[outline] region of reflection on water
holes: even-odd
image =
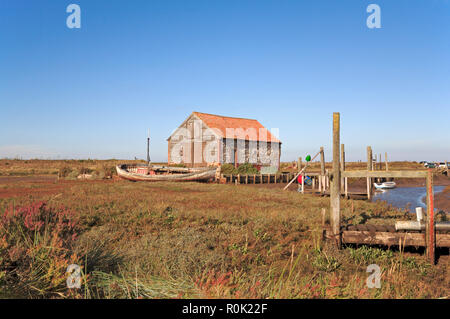
[[[416,207],[421,207],[425,208],[426,206],[422,200],[426,194],[426,190],[425,187],[400,187],[392,189],[381,191],[375,191],[373,197],[373,201],[382,200],[380,201],[385,201],[395,207],[402,208],[406,208],[409,203],[409,210],[414,213]],[[434,194],[441,192],[446,186],[434,186]]]

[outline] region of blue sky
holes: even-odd
[[[311,1],[217,0],[149,1],[58,0],[12,1],[0,0],[0,106],[2,119],[0,129],[0,157],[45,158],[145,158],[147,129],[151,128],[151,156],[154,161],[167,161],[167,137],[193,111],[240,117],[256,118],[267,128],[279,128],[282,143],[282,160],[286,161],[315,152],[323,145],[330,159],[332,111],[341,112],[341,140],[346,146],[346,158],[351,161],[365,158],[366,146],[371,145],[375,154],[388,152],[391,160],[450,160],[450,0],[385,1],[371,0]],[[366,27],[367,5],[377,3],[381,9],[381,29],[370,29]],[[71,2],[81,6],[81,29],[68,29],[66,8]]]

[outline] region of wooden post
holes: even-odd
[[[253,184],[256,184],[256,175],[257,174],[253,175]]]
[[[325,191],[326,186],[325,183],[325,165],[324,148],[322,147],[320,147],[320,153],[321,159],[320,157],[321,165],[321,177],[319,177],[323,180],[321,180],[322,188],[321,190],[323,194]]]
[[[368,146],[367,149],[367,171],[371,171],[373,167],[372,156],[372,150],[370,146]],[[370,177],[367,177],[367,194],[369,201],[371,198],[372,186],[371,179]]]
[[[320,194],[321,193],[323,192],[322,189],[322,176],[320,176],[318,177],[318,181],[319,187],[318,185],[319,189]]]
[[[389,170],[388,167],[387,152],[385,152],[385,170],[388,171]]]
[[[344,186],[345,198],[348,198],[348,181],[347,177],[345,177],[344,182]]]
[[[240,174],[238,174],[237,177],[238,184],[240,184],[241,183]]]
[[[429,260],[431,264],[435,264],[435,256],[436,238],[435,233],[434,210],[434,201],[433,182],[433,178],[432,171],[430,168],[428,171],[426,183],[427,191],[427,218],[426,235],[427,253]]]
[[[298,160],[297,165],[298,173],[302,168],[302,157],[299,157]]]
[[[321,209],[322,221],[322,227],[325,227],[326,223],[326,209],[324,208]]]
[[[245,183],[246,184],[248,184],[248,174],[246,174]]]
[[[341,162],[340,163],[340,167],[341,171],[344,171],[345,169],[345,151],[344,144],[341,144],[341,149],[340,158]],[[340,186],[343,191],[344,187],[344,179],[341,175],[341,182],[340,180],[341,185],[342,186]]]
[[[449,177],[448,170],[449,170],[448,161],[445,161],[445,165],[446,173],[447,177]]]
[[[333,165],[331,178],[330,199],[330,216],[332,232],[336,244],[339,249],[341,248],[340,221],[341,217],[340,216],[340,149],[339,151],[340,143],[340,114],[336,111],[333,115]]]
[[[312,188],[313,194],[315,190],[316,178],[314,175],[312,178]]]
[[[381,170],[382,168],[381,154],[380,152],[379,157],[378,169]]]

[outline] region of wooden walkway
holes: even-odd
[[[279,174],[246,174],[242,175],[238,174],[221,174],[221,178],[227,183],[240,184],[270,184],[285,183],[289,182],[293,178],[294,178],[296,173],[283,173]]]

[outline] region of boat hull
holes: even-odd
[[[392,189],[396,187],[396,184],[393,182],[386,182],[382,183],[374,183],[375,188],[378,189]]]
[[[148,166],[144,165],[131,165],[124,164],[116,166],[116,170],[119,177],[131,181],[147,181],[151,182],[166,181],[176,182],[191,181],[207,181],[216,177],[216,168],[186,168],[176,167],[154,166],[150,167],[153,171],[162,172],[161,174],[146,174],[141,172]]]

